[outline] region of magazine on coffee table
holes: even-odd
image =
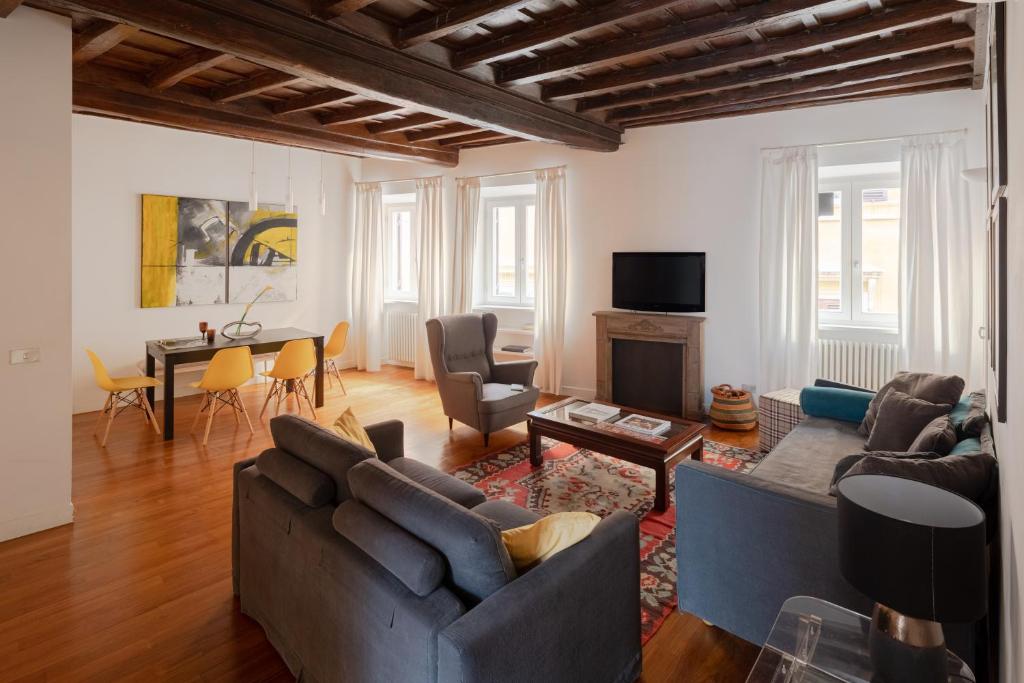
[[[592,425],[592,426],[603,431],[651,443],[658,444],[663,443],[667,437],[663,436],[653,436],[644,434],[635,430],[623,427],[619,427],[617,423],[602,422]]]
[[[589,403],[568,409],[568,415],[574,419],[592,424],[606,421],[619,415],[620,409],[616,407],[595,403]]]
[[[673,424],[669,421],[638,414],[631,414],[615,423],[617,426],[625,428],[647,436],[657,436],[669,430]]]

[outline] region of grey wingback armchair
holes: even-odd
[[[535,360],[496,363],[493,358],[493,345],[497,330],[497,317],[490,312],[482,315],[474,314],[443,316],[429,320],[426,324],[429,345],[435,376],[443,407],[451,429],[453,420],[457,420],[483,433],[484,445],[488,444],[489,434],[525,420],[528,412],[534,409],[540,392],[532,384],[537,364]],[[521,384],[526,388],[522,391],[512,391],[510,384]]]

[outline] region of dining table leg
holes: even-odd
[[[146,358],[146,377],[155,378],[155,357],[153,356],[147,351]],[[155,387],[148,387],[146,390],[146,395],[151,407],[155,405]]]
[[[164,361],[164,440],[172,440],[174,437],[174,378],[175,376],[173,355],[167,354]]]
[[[314,343],[316,355],[316,361],[314,387],[314,392],[315,406],[318,408],[323,407],[324,403],[324,341],[323,337],[314,338]]]

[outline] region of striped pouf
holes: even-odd
[[[710,411],[710,417],[713,424],[722,429],[738,431],[749,431],[757,426],[757,412],[753,404],[751,393],[741,389],[734,389],[730,384],[717,385],[711,389],[713,399]]]

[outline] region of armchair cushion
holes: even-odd
[[[391,467],[403,475],[448,499],[468,509],[485,502],[487,497],[477,488],[453,476],[419,461],[404,457],[393,460],[388,463]]]
[[[512,391],[509,384],[487,383],[482,386],[483,396],[478,406],[480,414],[491,414],[516,409],[532,410],[539,396],[539,392],[535,387],[529,386],[523,391]]]
[[[276,446],[331,477],[335,485],[334,503],[340,503],[351,497],[348,481],[348,472],[355,465],[367,459],[376,459],[374,453],[337,435],[314,422],[296,415],[282,415],[270,419],[271,433]]]

